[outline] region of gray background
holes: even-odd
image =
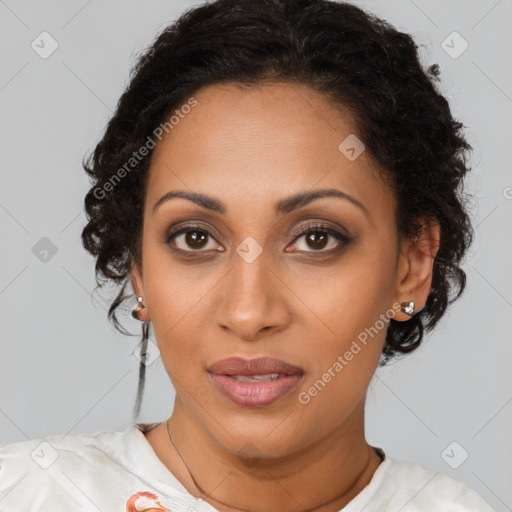
[[[89,183],[81,167],[81,158],[95,146],[128,80],[128,73],[136,55],[166,25],[194,2],[161,0],[77,1],[0,0],[1,65],[0,69],[1,161],[0,215],[1,254],[0,277],[1,343],[0,372],[0,444],[57,433],[82,433],[108,429],[123,430],[131,419],[138,375],[138,361],[132,351],[139,344],[140,324],[126,316],[125,324],[137,337],[127,337],[117,333],[106,319],[106,310],[115,289],[94,293],[93,259],[81,247],[80,234],[85,222],[82,204]],[[390,456],[407,459],[441,471],[472,486],[498,511],[512,510],[512,381],[511,364],[512,294],[511,238],[512,190],[511,158],[512,74],[510,63],[512,4],[510,0],[453,1],[384,0],[358,3],[412,34],[421,45],[424,64],[440,63],[444,91],[456,115],[468,128],[468,138],[475,148],[468,189],[476,198],[473,214],[477,237],[464,266],[468,274],[468,289],[418,351],[376,374],[367,399],[367,436],[370,443],[384,448]],[[147,367],[147,386],[139,422],[161,421],[172,412],[173,391],[160,358]],[[43,30],[49,32],[60,46],[45,60],[30,47]],[[470,47],[455,59],[441,47],[449,45],[452,54],[460,52],[464,41],[450,35],[457,30]],[[58,252],[40,253],[49,243],[46,236]],[[470,455],[461,465],[465,449]]]

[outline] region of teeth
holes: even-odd
[[[274,374],[257,375],[249,376],[241,375],[237,375],[231,376],[235,380],[241,382],[251,382],[268,381],[275,380],[279,378],[279,374],[277,373],[272,373]]]

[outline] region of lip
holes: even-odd
[[[253,359],[246,359],[239,357],[229,357],[216,362],[206,369],[211,373],[218,375],[244,375],[246,376],[276,373],[287,375],[303,374],[303,369],[279,359],[268,357],[261,357]]]
[[[207,369],[213,383],[220,392],[238,406],[253,407],[262,407],[273,403],[287,395],[298,386],[303,377],[304,371],[299,367],[278,359],[267,357],[262,357],[254,359],[246,359],[239,357],[231,357],[216,362]],[[278,378],[270,381],[252,382],[238,382],[233,376],[238,375],[245,376],[271,374],[279,374]]]

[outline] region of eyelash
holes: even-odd
[[[331,254],[345,247],[351,242],[351,238],[325,225],[316,223],[306,225],[293,235],[292,244],[296,243],[298,239],[307,234],[317,232],[326,233],[342,243],[336,249],[313,251],[305,251],[308,253]],[[188,224],[182,226],[171,232],[165,237],[165,242],[168,246],[173,239],[182,234],[194,231],[205,234],[209,237],[215,239],[209,230],[197,225]],[[199,253],[207,252],[203,250],[192,250],[188,251],[171,247],[172,251],[188,257],[193,257]]]

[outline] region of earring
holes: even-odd
[[[137,297],[138,304],[133,308],[131,312],[131,316],[135,319],[140,320],[138,315],[144,308],[145,310],[145,306],[143,303],[143,298],[141,297]]]
[[[415,305],[413,301],[406,301],[408,302],[403,302],[400,304],[401,308],[401,311],[412,317],[413,315],[414,317],[414,307]]]

